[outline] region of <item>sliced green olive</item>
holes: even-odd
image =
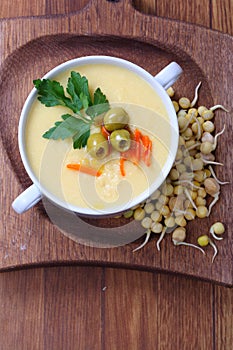
[[[90,135],[87,141],[87,149],[91,156],[92,156],[97,159],[102,159],[108,155],[109,147],[108,143],[104,137],[101,133],[95,133]]]
[[[126,130],[122,129],[120,130],[116,130],[112,132],[110,136],[110,140],[112,147],[116,150],[120,152],[124,152],[128,150],[130,147],[131,140],[130,139],[130,133]]]
[[[109,131],[113,131],[115,130],[124,128],[128,123],[129,121],[129,117],[125,110],[123,108],[119,107],[113,107],[115,108],[111,108],[108,112],[107,111],[104,117],[104,122],[105,128]]]

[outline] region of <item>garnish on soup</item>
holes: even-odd
[[[100,88],[96,89],[92,99],[90,92],[87,78],[76,72],[72,71],[67,83],[66,92],[70,97],[66,96],[62,85],[56,81],[48,79],[38,79],[33,81],[34,85],[37,90],[39,95],[38,100],[47,107],[62,106],[69,108],[76,115],[66,114],[61,116],[63,121],[55,122],[55,125],[43,134],[44,138],[57,140],[58,139],[64,139],[72,137],[73,141],[73,148],[75,149],[84,147],[87,143],[87,140],[90,134],[90,128],[94,121],[95,117],[105,112],[109,109],[109,103]]]
[[[62,106],[69,108],[74,114],[63,114],[61,117],[62,121],[56,121],[54,125],[42,135],[45,138],[54,140],[72,138],[74,149],[80,149],[86,146],[87,154],[96,160],[101,160],[108,156],[111,152],[119,152],[119,167],[121,176],[125,176],[125,171],[124,164],[127,159],[137,165],[141,160],[149,167],[151,163],[152,142],[148,136],[143,134],[137,129],[131,130],[129,126],[129,116],[125,110],[121,107],[116,107],[110,108],[109,102],[104,94],[99,87],[95,91],[92,99],[87,78],[76,72],[72,71],[68,81],[65,94],[64,88],[59,82],[48,79],[38,79],[33,81],[39,95],[38,100],[47,107]],[[84,166],[80,163],[67,164],[67,169],[77,170],[93,176],[100,176],[102,173],[88,166]],[[98,132],[91,133],[92,126],[98,127]]]

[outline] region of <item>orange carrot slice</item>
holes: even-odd
[[[144,161],[147,166],[150,166],[151,165],[151,161],[152,147],[152,142],[153,141],[149,140],[149,144],[146,150],[145,149]]]
[[[142,143],[145,148],[147,149],[149,147],[150,139],[147,135],[142,135],[141,138]]]
[[[70,163],[72,164],[68,164],[65,166],[69,169],[70,169],[82,172],[89,175],[93,176],[97,176],[97,177],[101,175],[101,171],[95,169],[78,163]]]
[[[137,129],[135,129],[134,134],[135,144],[136,142],[135,147],[135,159],[136,157],[135,161],[136,165],[140,160],[140,140],[142,136],[140,131]]]
[[[120,171],[122,176],[125,176],[125,167],[124,166],[125,158],[121,157],[120,158]]]

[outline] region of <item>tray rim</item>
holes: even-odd
[[[78,14],[78,16],[84,13],[90,9],[90,7],[93,8],[93,4],[95,5],[97,4],[96,0],[90,0],[84,8],[74,13],[62,15],[42,16],[33,16],[2,19],[0,21],[0,25],[5,22],[9,25],[15,25],[18,21],[18,23],[23,19],[29,20],[29,21],[33,20],[33,22],[40,20],[57,20],[58,18],[62,18],[66,20],[70,18],[75,18]],[[153,18],[154,21],[160,20],[172,24],[174,23],[183,26],[183,28],[194,27],[198,29],[204,30],[212,35],[219,35],[229,39],[233,44],[233,36],[221,32],[197,25],[171,19],[165,19],[161,17],[143,14],[137,10],[133,7],[134,11],[138,13],[141,18]],[[7,54],[6,58],[0,63],[4,65],[5,60],[12,54],[17,50],[28,44],[28,43],[32,41],[30,40],[24,44],[17,47],[8,55]],[[115,35],[103,33],[98,33],[94,35],[94,36],[107,37],[111,37]],[[146,40],[140,40],[148,44],[147,40],[154,40],[150,37],[148,38],[143,38]],[[69,34],[65,32],[64,33],[48,34],[44,36],[64,34]],[[35,36],[32,40],[35,40],[36,40],[42,37],[40,34],[39,36]],[[183,274],[181,272],[168,271],[168,273],[174,273]],[[87,33],[86,36],[93,37],[93,35],[93,33]],[[84,35],[81,33],[76,33],[76,35],[80,36]],[[131,4],[132,1],[127,0],[127,4]],[[112,2],[111,6],[118,6],[118,4],[113,4]],[[138,39],[137,35],[131,39]],[[130,38],[126,35],[123,35],[124,38]],[[106,261],[100,263],[106,265]],[[109,263],[119,265],[119,263],[113,263]],[[233,284],[233,275],[232,277],[232,286]],[[161,271],[166,272],[163,268]],[[75,264],[75,260],[71,262]],[[126,265],[124,268],[127,268],[127,262]],[[120,34],[119,38],[123,36]],[[141,268],[144,270],[145,266]],[[196,277],[201,279],[203,277]],[[15,268],[21,265],[17,265]],[[13,267],[9,267],[10,270]],[[152,267],[152,269],[156,269]]]

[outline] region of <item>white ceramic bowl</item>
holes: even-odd
[[[171,135],[170,146],[171,152],[162,170],[163,176],[153,182],[148,190],[130,201],[128,208],[123,207],[125,210],[143,201],[159,187],[168,174],[173,164],[178,146],[178,138],[179,134],[176,114],[172,103],[165,90],[174,83],[182,73],[182,69],[177,63],[173,62],[167,66],[154,77],[145,70],[137,65],[125,60],[116,57],[104,56],[87,56],[70,60],[61,64],[50,71],[43,77],[52,79],[62,72],[80,66],[90,64],[109,64],[125,68],[135,73],[150,84],[151,86],[160,97],[167,111],[172,132]],[[99,216],[119,212],[120,208],[115,208],[106,212],[97,211],[91,208],[76,207],[58,198],[43,187],[39,180],[35,175],[32,170],[27,157],[25,142],[25,127],[30,109],[37,96],[37,91],[34,87],[26,100],[21,113],[18,131],[18,139],[20,154],[25,168],[33,184],[17,197],[12,204],[13,209],[18,213],[24,212],[33,206],[45,196],[48,199],[60,207],[64,208],[79,214]]]

